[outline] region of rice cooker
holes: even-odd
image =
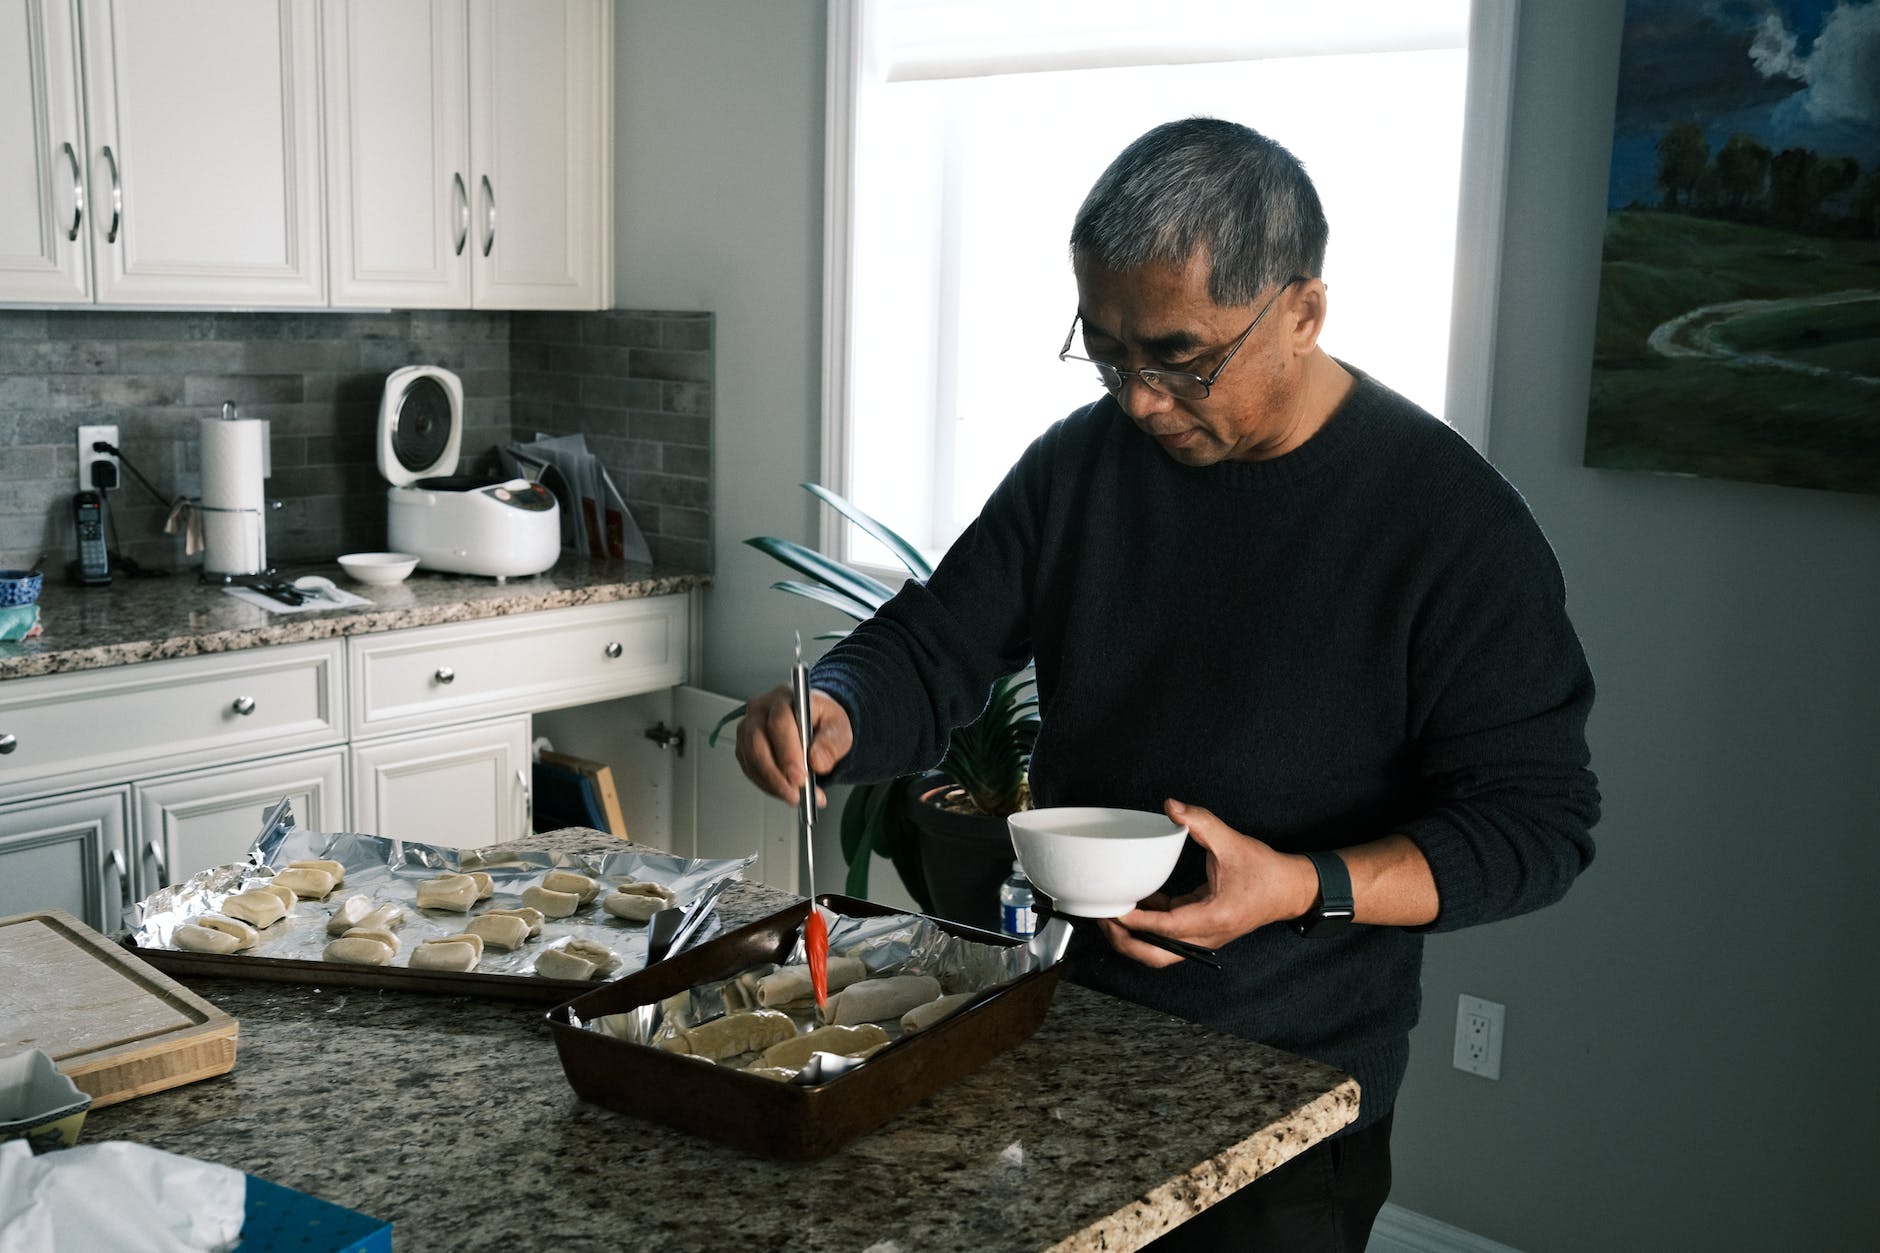
[[[388,482],[388,548],[417,556],[420,568],[503,579],[537,574],[553,567],[561,552],[559,503],[547,486],[521,478],[497,481],[457,474],[463,427],[463,388],[460,378],[447,368],[418,364],[393,371],[387,378],[381,403],[378,433],[378,467]]]

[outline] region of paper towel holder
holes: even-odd
[[[222,586],[238,584],[245,580],[272,577],[276,569],[268,563],[266,553],[266,512],[281,508],[281,501],[263,498],[259,505],[239,506],[210,505],[199,497],[190,499],[189,505],[198,515],[190,523],[191,533],[205,533],[205,560],[198,576],[203,583]],[[211,556],[206,534],[210,528],[205,523],[209,514],[222,515],[246,515],[251,521],[256,558],[254,570],[210,570]],[[262,425],[260,478],[271,478],[271,442],[265,420]],[[238,420],[237,406],[231,401],[223,401],[220,420],[231,422]]]

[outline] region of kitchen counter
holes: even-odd
[[[229,1075],[93,1111],[83,1141],[126,1139],[225,1164],[392,1222],[399,1250],[528,1248],[789,1249],[920,1253],[924,1250],[1124,1250],[1137,1248],[1354,1119],[1358,1085],[1339,1071],[1062,982],[1045,1022],[1034,1037],[828,1158],[812,1163],[774,1162],[580,1101],[563,1077],[542,1007],[389,992],[203,978],[188,985],[241,1021],[237,1065]],[[736,926],[773,913],[799,898],[742,881],[719,898],[725,924]],[[527,847],[582,853],[621,847],[612,837],[579,829],[530,837]]]
[[[685,592],[708,584],[711,576],[696,571],[566,556],[542,575],[506,580],[418,571],[398,585],[376,586],[355,583],[333,562],[283,565],[282,578],[317,573],[331,578],[343,590],[365,597],[370,604],[277,614],[232,596],[185,570],[166,577],[116,578],[108,587],[82,588],[47,580],[40,597],[41,635],[30,640],[0,642],[0,679],[53,674],[412,627],[473,620],[517,613]]]

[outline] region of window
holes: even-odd
[[[1323,346],[1381,379],[1484,445],[1513,13],[1513,0],[1450,0],[1329,0],[1304,7],[1234,0],[1169,0],[1154,6],[1105,0],[831,0],[826,264],[824,480],[935,557],[956,537],[1028,442],[1052,422],[1101,394],[1092,372],[1054,359],[1077,302],[1066,242],[1076,207],[1102,169],[1128,141],[1160,122],[1200,113],[1242,121],[1292,149],[1315,179],[1332,228],[1324,276],[1333,296]],[[887,556],[860,532],[832,520],[823,547],[869,564]]]

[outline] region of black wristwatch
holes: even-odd
[[[1341,858],[1335,852],[1317,851],[1304,854],[1314,863],[1319,879],[1319,895],[1312,910],[1291,923],[1297,933],[1308,938],[1321,938],[1339,934],[1351,924],[1355,911],[1349,873]]]

